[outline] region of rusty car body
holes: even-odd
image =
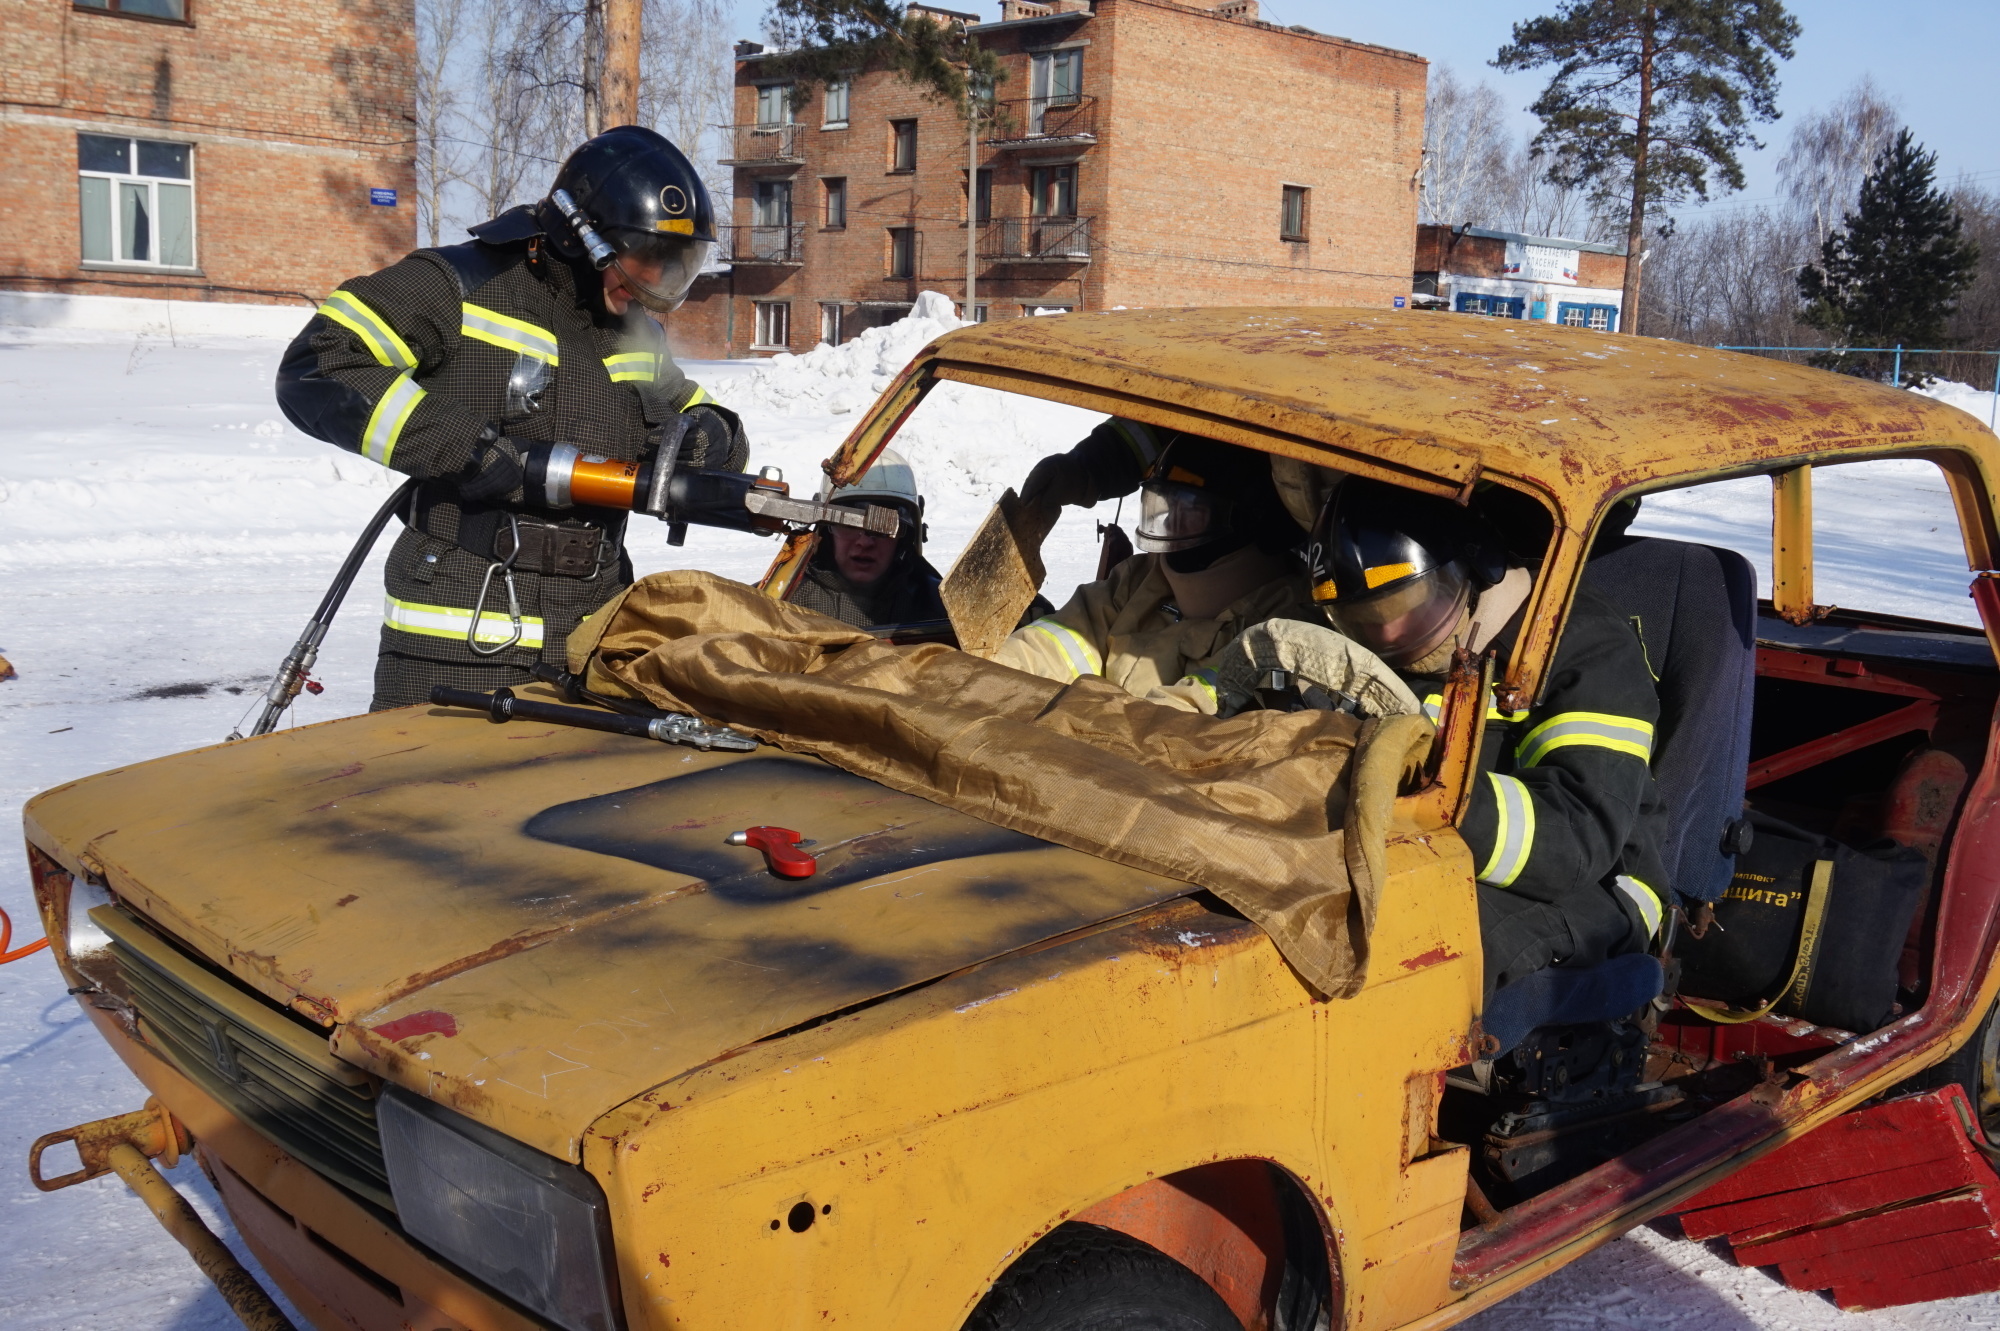
[[[1988,639],[1946,626],[1827,616],[1812,600],[1811,469],[1877,457],[1923,457],[1943,470],[1986,633],[2000,635],[2000,441],[1962,411],[1878,384],[1685,344],[1456,316],[1347,310],[1145,310],[988,324],[949,333],[915,357],[827,465],[836,484],[860,474],[932,388],[948,381],[1065,402],[1452,497],[1483,483],[1515,490],[1546,514],[1547,541],[1517,647],[1494,681],[1503,708],[1535,696],[1602,519],[1623,498],[1719,478],[1774,476],[1777,566],[1765,626],[1825,628],[1826,639],[1766,644],[1768,677],[1923,676],[1977,722],[1940,850],[1912,1004],[1866,1039],[1774,1018],[1725,1028],[1673,1013],[1661,1036],[1708,1107],[1603,1165],[1499,1212],[1468,1209],[1469,1146],[1438,1135],[1445,1074],[1478,1054],[1481,956],[1469,853],[1452,828],[1472,765],[1483,683],[1467,675],[1448,697],[1429,784],[1399,799],[1366,986],[1348,999],[1316,996],[1257,928],[1196,890],[989,827],[805,758],[687,752],[637,740],[411,708],[333,722],[133,765],[45,792],[27,806],[26,832],[53,956],[101,1034],[181,1125],[267,1272],[319,1327],[957,1327],[1022,1254],[1062,1221],[1090,1220],[1152,1243],[1208,1281],[1247,1329],[1443,1327],[1497,1301],[1974,1041],[2000,993],[2000,782],[1989,733],[2000,684]],[[406,1233],[382,1147],[389,1102],[590,1182],[604,1246],[566,1321]],[[719,847],[715,829],[773,820],[841,845],[891,825],[929,829],[921,863],[834,854],[808,889],[775,888],[752,852]],[[1953,651],[1949,668],[1897,661],[1895,645],[1914,635]],[[781,596],[812,548],[790,537],[764,585]]]

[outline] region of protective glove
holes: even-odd
[[[1025,506],[1057,508],[1068,506],[1090,506],[1098,501],[1096,480],[1087,466],[1071,452],[1047,455],[1034,465],[1018,493]]]
[[[1272,671],[1283,671],[1295,685],[1315,684],[1336,700],[1348,699],[1363,718],[1420,713],[1420,701],[1393,669],[1368,649],[1325,626],[1276,618],[1250,627],[1226,645],[1210,662],[1215,674],[1218,716],[1232,716],[1258,701]]]
[[[519,503],[522,498],[522,484],[526,461],[522,446],[511,439],[489,430],[476,442],[472,460],[456,478],[459,498],[470,503]]]
[[[749,444],[740,422],[733,412],[711,403],[702,403],[689,408],[685,413],[689,424],[680,446],[679,465],[696,469],[743,471],[748,464]]]

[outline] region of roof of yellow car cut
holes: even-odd
[[[1109,394],[1133,405],[1167,404],[1355,454],[1460,486],[1488,471],[1539,484],[1585,515],[1600,497],[1663,478],[1717,474],[1934,444],[1974,452],[1992,477],[1996,437],[1968,413],[1914,393],[1798,365],[1662,339],[1616,335],[1545,324],[1432,313],[1283,307],[1139,310],[993,322],[949,333],[925,352],[941,375],[1104,408]]]

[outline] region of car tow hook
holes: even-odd
[[[150,1098],[140,1111],[103,1119],[41,1136],[30,1147],[28,1166],[31,1180],[40,1191],[52,1192],[114,1172],[129,1185],[214,1284],[248,1331],[297,1331],[293,1324],[185,1199],[154,1167],[151,1160],[162,1157],[170,1170],[193,1145],[191,1135],[156,1099]],[[63,1142],[73,1143],[83,1165],[79,1170],[49,1178],[42,1176],[40,1165],[45,1149]]]
[[[817,857],[796,848],[804,839],[800,833],[785,828],[770,826],[757,826],[730,834],[726,841],[731,845],[752,847],[762,852],[768,869],[779,876],[798,879],[812,876],[817,870]]]

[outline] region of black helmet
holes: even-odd
[[[616,264],[625,284],[645,307],[663,312],[679,305],[704,265],[716,237],[712,205],[706,188],[686,156],[663,136],[645,127],[626,125],[607,130],[579,146],[561,166],[548,198],[537,207],[541,223],[560,254],[572,260],[587,260],[599,270]],[[644,270],[659,266],[657,278]]]
[[[1145,552],[1173,554],[1214,547],[1217,556],[1254,542],[1279,551],[1296,542],[1299,530],[1283,509],[1271,477],[1268,457],[1261,452],[1197,436],[1175,433],[1149,469],[1142,484],[1137,544]]]
[[[1491,586],[1505,574],[1504,546],[1479,517],[1450,501],[1359,477],[1348,477],[1322,509],[1306,550],[1313,597],[1336,629],[1377,654],[1391,666],[1406,666],[1434,650],[1456,627],[1473,591]]]

